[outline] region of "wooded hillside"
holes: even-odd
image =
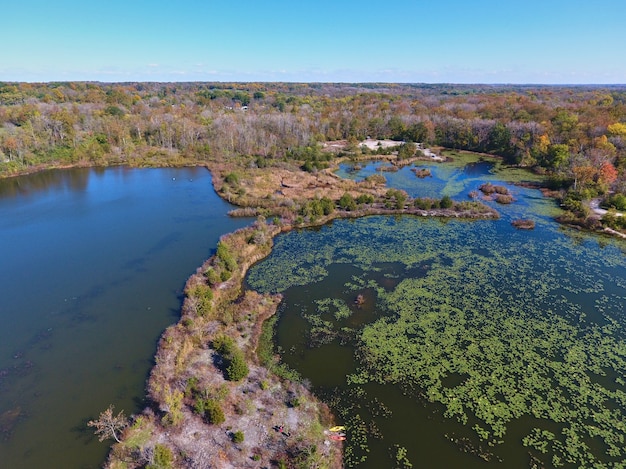
[[[285,166],[293,163],[311,172],[324,166],[333,156],[319,151],[318,143],[347,139],[346,152],[361,152],[357,142],[369,136],[375,139],[389,138],[500,155],[508,161],[550,174],[553,188],[569,190],[562,195],[565,206],[585,219],[585,199],[613,193],[604,203],[623,211],[620,195],[626,191],[626,86],[557,86],[358,84],[228,83],[131,83],[113,84],[74,82],[42,84],[0,82],[0,175],[16,174],[43,166],[128,164],[137,166],[180,165],[235,159],[247,167]]]

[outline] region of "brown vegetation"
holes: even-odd
[[[320,422],[330,422],[327,411],[303,386],[277,378],[256,363],[255,352],[263,320],[272,315],[280,298],[241,291],[241,282],[249,265],[270,253],[272,238],[281,230],[324,223],[334,218],[403,213],[421,216],[493,218],[498,212],[476,201],[454,202],[449,199],[410,199],[400,191],[388,192],[383,174],[376,174],[359,183],[339,179],[330,171],[343,157],[354,159],[385,151],[358,147],[367,136],[501,155],[509,163],[531,167],[551,177],[553,188],[569,211],[562,221],[593,227],[602,222],[587,216],[582,200],[609,191],[626,192],[626,178],[626,89],[622,87],[543,87],[451,85],[382,85],[218,83],[157,84],[153,83],[102,84],[90,83],[0,83],[0,175],[14,175],[50,167],[104,165],[159,166],[205,165],[211,170],[216,191],[224,198],[242,207],[232,213],[276,218],[272,225],[261,219],[253,226],[223,238],[218,254],[204,264],[187,282],[181,320],[163,333],[147,388],[153,405],[125,429],[123,441],[113,447],[109,467],[137,467],[153,462],[158,454],[171,456],[179,467],[262,467],[285,458],[294,467],[340,466],[338,447],[325,445]],[[393,169],[425,156],[416,146],[407,145],[397,154],[384,155]],[[240,352],[248,359],[242,380],[228,380],[224,370]],[[503,204],[512,202],[512,196],[501,186],[486,185],[479,190]],[[219,337],[231,337],[230,356],[218,352]],[[0,430],[11,427],[19,411],[0,417]],[[273,425],[287,425],[292,436],[271,430]],[[330,211],[326,198],[335,204]],[[241,431],[244,439],[232,436]]]
[[[411,171],[419,178],[423,178],[431,176],[431,172],[430,169],[424,168],[420,169],[416,168],[413,168]]]
[[[516,219],[511,222],[511,225],[519,229],[531,230],[535,228],[535,223],[533,220],[525,219]]]
[[[252,226],[222,237],[216,255],[204,263],[188,281],[185,288],[186,296],[180,322],[166,330],[160,340],[155,364],[148,382],[148,396],[155,405],[143,413],[125,432],[122,442],[113,446],[108,467],[140,467],[148,463],[158,444],[170,449],[177,467],[269,467],[272,461],[300,461],[298,467],[338,467],[341,452],[337,445],[325,444],[324,427],[331,424],[331,416],[324,404],[319,403],[303,385],[281,380],[259,365],[255,354],[262,322],[275,313],[280,296],[262,295],[251,291],[241,292],[241,282],[249,266],[270,253],[272,238],[280,229],[261,220]],[[232,338],[234,347],[246,355],[249,371],[243,380],[231,381],[220,370],[221,360],[216,343],[222,337]],[[289,429],[289,437],[275,430],[279,426]],[[215,409],[218,413],[205,414],[205,409]]]

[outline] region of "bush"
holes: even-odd
[[[238,351],[238,353],[236,353],[231,357],[230,362],[226,369],[225,378],[231,381],[239,381],[245,378],[249,373],[249,368],[246,362],[242,352]]]
[[[518,229],[523,229],[530,230],[535,228],[535,223],[533,220],[525,219],[516,219],[511,222],[511,225]]]
[[[188,297],[195,298],[197,299],[197,304],[196,311],[198,316],[205,317],[209,315],[212,310],[213,293],[210,287],[204,284],[200,284],[189,289],[186,293]]]
[[[210,286],[214,286],[220,282],[220,277],[217,273],[213,267],[209,267],[204,273],[204,275],[206,278]]]
[[[451,198],[449,196],[445,195],[441,200],[439,204],[441,208],[446,209],[450,208],[453,206],[453,202]]]
[[[243,443],[244,439],[244,435],[242,431],[236,431],[231,436],[233,443],[238,444]]]
[[[429,198],[416,198],[414,201],[414,206],[419,209],[424,210],[428,210],[434,208],[435,208],[439,205],[439,201]]]
[[[366,194],[362,194],[358,196],[356,200],[357,204],[361,205],[364,204],[370,204],[374,202],[374,198],[372,195]]]
[[[400,145],[400,146],[398,150],[398,158],[399,160],[406,159],[412,157],[415,153],[417,149],[417,145],[414,143],[410,142],[405,144]]]
[[[160,444],[156,444],[154,448],[153,457],[153,462],[147,465],[145,469],[167,469],[172,468],[173,458],[173,454],[170,448]]]
[[[236,269],[237,265],[236,260],[227,244],[221,241],[218,243],[216,256],[217,256],[219,263],[226,271],[232,272]]]
[[[513,198],[511,195],[507,195],[498,194],[495,198],[496,202],[500,204],[509,204],[513,202]]]
[[[388,200],[385,206],[392,206],[399,210],[404,208],[407,197],[406,193],[404,191],[392,189],[389,189],[386,194]]]
[[[356,202],[351,194],[347,193],[343,194],[338,203],[339,207],[347,211],[351,211],[356,209],[357,207]]]
[[[618,230],[622,230],[626,229],[626,217],[622,216],[617,216],[613,213],[609,211],[609,212],[605,214],[602,218],[602,225]]]
[[[602,204],[603,207],[608,209],[613,208],[619,211],[626,211],[626,195],[621,193],[617,193],[605,199]]]
[[[239,183],[239,177],[236,173],[232,172],[225,176],[224,181],[226,183],[232,186],[238,185]]]
[[[237,346],[232,338],[224,335],[222,335],[215,338],[213,345],[217,352],[221,354],[224,360],[223,371],[225,379],[232,381],[240,381],[248,375],[249,369],[243,353]]]
[[[224,423],[225,419],[225,415],[223,410],[221,406],[217,400],[213,399],[198,399],[194,406],[194,410],[198,415],[203,415],[207,423],[217,425]]]
[[[323,214],[325,215],[329,215],[334,212],[335,208],[335,205],[333,201],[329,198],[325,196],[320,200],[321,206],[322,204]]]

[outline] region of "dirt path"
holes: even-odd
[[[601,199],[602,198],[594,198],[589,202],[589,206],[592,211],[601,218],[603,216],[607,213],[608,213],[608,210],[600,208],[599,203],[600,205]],[[620,217],[625,215],[621,212],[614,212],[615,216],[616,216]]]

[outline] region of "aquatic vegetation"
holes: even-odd
[[[601,246],[587,238],[576,242],[553,229],[542,228],[540,233],[514,230],[509,223],[424,220],[410,217],[373,217],[352,221],[338,221],[315,232],[301,231],[277,238],[275,250],[269,258],[252,269],[248,281],[252,287],[271,292],[317,283],[329,273],[332,264],[351,264],[361,270],[344,283],[345,293],[360,292],[366,287],[376,290],[378,317],[357,329],[353,339],[359,369],[342,383],[349,388],[370,383],[398,386],[419,398],[443,407],[443,416],[473,431],[477,447],[483,443],[495,451],[504,446],[526,446],[534,457],[546,464],[615,467],[625,460],[626,374],[625,316],[626,264],[622,251],[612,245]],[[332,342],[345,324],[338,320],[349,306],[340,298],[318,298],[305,315],[309,327]],[[383,283],[389,278],[379,273],[384,263],[398,263],[404,271],[391,287]],[[360,462],[367,456],[365,431],[355,448],[348,442],[346,456]],[[521,440],[511,441],[508,434],[526,432]],[[530,418],[532,427],[519,427]],[[365,415],[357,407],[352,415]]]

